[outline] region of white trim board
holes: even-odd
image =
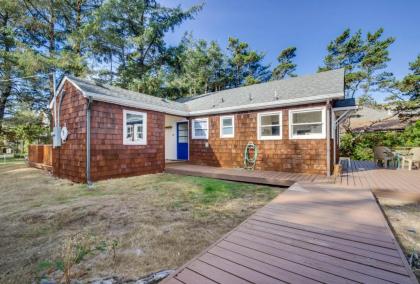
[[[233,115],[221,115],[219,121],[220,125],[219,129],[220,133],[219,132],[219,137],[223,139],[228,138],[234,138],[235,136],[235,116]],[[225,119],[231,119],[232,121],[232,134],[223,134],[223,120]],[[229,127],[228,125],[227,127]]]
[[[282,140],[283,130],[283,114],[281,109],[280,111],[268,112],[262,112],[257,114],[257,139],[260,140]],[[279,135],[269,136],[261,136],[260,127],[261,129],[261,116],[265,116],[267,115],[278,115],[279,117]]]
[[[292,140],[314,139],[326,139],[326,109],[325,105],[320,107],[302,108],[290,109],[288,114],[289,118],[289,139]],[[300,136],[293,135],[293,127],[292,129],[293,123],[293,113],[295,113],[314,112],[312,111],[321,111],[321,113],[322,133],[320,134],[300,135]],[[311,123],[302,123],[302,125],[306,125]],[[319,124],[319,122],[317,123],[312,123],[314,124]]]

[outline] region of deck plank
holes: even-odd
[[[420,198],[420,189],[414,185],[420,184],[420,177],[408,171],[385,169],[381,169],[367,161],[352,161],[349,167],[343,167],[343,175],[338,178],[334,178],[302,174],[232,170],[176,165],[177,170],[168,172],[209,176],[218,178],[267,184],[274,183],[284,186],[290,182],[295,183],[287,190],[251,216],[241,224],[179,269],[162,283],[215,283],[389,283],[418,283],[371,192],[396,196],[406,196],[410,193],[410,198]]]

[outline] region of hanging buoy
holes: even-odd
[[[252,142],[248,142],[248,143],[245,148],[244,157],[244,168],[250,170],[254,170],[255,168],[256,163],[258,154],[258,149],[256,145]]]

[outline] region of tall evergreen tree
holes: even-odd
[[[382,71],[387,67],[386,63],[390,60],[389,56],[388,47],[396,40],[391,37],[382,39],[384,29],[380,28],[374,33],[368,33],[365,40],[360,30],[353,34],[347,29],[335,39],[328,44],[327,49],[328,53],[324,60],[324,66],[318,68],[319,72],[341,68],[345,68],[345,91],[346,97],[353,97],[361,92],[366,96],[373,90],[377,91],[382,89],[392,80],[392,73]]]
[[[394,111],[396,111],[398,115],[401,119],[406,120],[414,118],[418,118],[420,114],[420,53],[415,60],[409,64],[409,68],[411,72],[407,75],[401,80],[395,82],[394,86],[396,93],[392,95],[388,98],[389,103],[389,107]]]
[[[264,57],[264,54],[250,49],[248,43],[242,42],[237,38],[230,37],[228,41],[228,49],[229,53],[228,57],[230,78],[230,87],[238,87],[244,85],[249,85],[265,81],[268,79],[269,75],[268,68],[270,67],[262,64],[262,61]]]
[[[41,88],[33,84],[40,81],[35,78],[26,78],[33,75],[33,69],[37,64],[32,59],[32,53],[29,46],[24,42],[24,36],[22,32],[26,17],[25,12],[19,2],[4,0],[0,0],[0,133],[1,133],[5,115],[7,109],[8,115],[12,115],[11,110],[16,103],[35,99],[39,99],[36,96]]]
[[[167,58],[167,48],[164,40],[164,36],[167,31],[172,30],[184,21],[192,18],[201,9],[202,5],[194,6],[184,11],[180,6],[173,8],[165,7],[161,5],[154,0],[108,0],[95,12],[94,19],[86,32],[91,35],[87,38],[92,46],[96,47],[95,51],[104,58],[116,57],[116,62],[118,65],[117,73],[119,77],[118,84],[123,87],[138,91],[144,91],[147,87],[144,82],[151,82],[144,77],[148,76],[156,76]]]
[[[272,73],[271,80],[279,80],[283,79],[288,76],[293,77],[298,76],[294,73],[297,65],[293,62],[293,60],[296,56],[296,47],[289,47],[281,51],[277,58],[278,62],[278,65],[273,69]]]
[[[191,35],[187,35],[181,42],[180,46],[177,48],[176,63],[170,72],[168,80],[170,85],[180,91],[179,96],[186,95],[194,95],[223,89],[227,83],[226,70],[226,55],[222,52],[220,47],[217,43],[213,41],[209,43],[204,40],[194,40]]]

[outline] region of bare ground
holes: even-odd
[[[82,260],[71,268],[71,277],[84,280],[100,277],[115,275],[128,279],[139,277],[158,270],[178,267],[237,225],[279,193],[282,189],[200,178],[161,174],[104,181],[96,183],[92,190],[88,190],[86,186],[50,176],[47,172],[27,167],[21,163],[9,163],[0,167],[0,283],[30,283],[38,280],[43,276],[61,278],[63,266],[70,257],[67,244],[75,242],[77,250],[75,259]]]
[[[415,250],[420,257],[420,204],[405,201],[401,201],[389,198],[377,198],[387,218],[396,237],[400,243],[405,254],[409,255]],[[419,281],[420,281],[420,269],[415,269],[414,271]]]

